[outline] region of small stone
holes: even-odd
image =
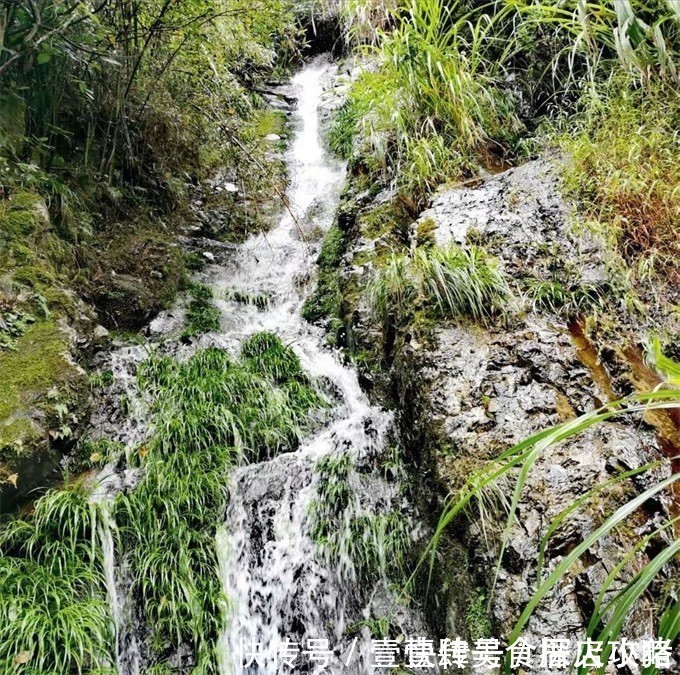
[[[230,182],[223,184],[223,189],[227,192],[233,193],[237,193],[238,192],[238,188],[234,183]]]
[[[103,339],[109,336],[109,331],[103,326],[99,324],[95,327],[93,331],[93,335],[95,339]]]
[[[212,252],[204,251],[202,254],[204,258],[212,262],[216,261],[215,260],[215,256]]]
[[[265,136],[265,140],[269,142],[276,142],[282,139],[281,138],[278,134],[276,134],[272,133]]]

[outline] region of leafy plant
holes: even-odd
[[[97,535],[98,507],[89,501],[89,493],[82,482],[77,482],[63,489],[51,491],[36,501],[33,513],[29,516],[10,520],[0,528],[0,666],[8,672],[19,672],[18,664],[24,663],[26,671],[73,673],[96,672],[102,664],[111,663],[110,649],[113,641],[113,625],[105,595],[105,589]]]
[[[567,317],[600,308],[604,306],[607,295],[604,285],[600,284],[581,284],[567,287],[558,281],[540,281],[533,280],[529,281],[528,296],[533,311],[548,310]]]
[[[367,289],[369,302],[387,325],[394,325],[412,312],[416,306],[421,306],[440,316],[458,318],[468,316],[477,321],[487,321],[506,310],[510,295],[509,287],[504,274],[495,261],[482,249],[475,246],[465,248],[451,243],[447,248],[432,247],[427,249],[418,248],[412,256],[394,255]]]
[[[618,249],[629,263],[651,261],[653,268],[668,274],[671,281],[678,278],[677,260],[680,251],[675,226],[680,216],[680,195],[677,188],[680,172],[674,159],[680,147],[677,129],[680,122],[680,102],[677,91],[656,85],[637,90],[619,77],[600,94],[588,97],[586,110],[577,127],[577,131],[564,138],[562,144],[571,157],[564,171],[565,188],[578,199],[581,212],[593,228],[605,235]]]
[[[212,303],[213,294],[210,288],[202,284],[193,283],[189,286],[192,299],[188,307],[185,328],[182,335],[186,338],[193,337],[202,334],[219,330],[220,324],[220,315],[219,311]]]
[[[434,536],[421,560],[421,565],[427,556],[431,556],[430,571],[435,562],[434,554],[444,530],[483,490],[503,479],[515,478],[515,486],[509,508],[497,564],[499,569],[517,513],[518,504],[529,474],[536,461],[546,449],[617,416],[659,410],[670,410],[680,408],[680,396],[676,390],[660,390],[652,393],[635,395],[610,404],[553,428],[545,430],[512,447],[472,477],[460,493],[451,499],[442,514]],[[638,548],[625,557],[602,586],[587,633],[603,641],[607,651],[618,637],[628,612],[666,565],[670,564],[680,547],[680,543],[676,540],[665,547],[638,572],[633,572],[629,581],[624,581],[622,590],[603,601],[612,584],[631,561]],[[563,557],[544,578],[541,572],[539,559],[539,574],[533,594],[517,621],[508,639],[510,643],[515,641],[542,600],[554,587],[562,581],[572,566],[588,549],[623,523],[647,501],[675,484],[680,478],[677,473],[658,480],[643,491],[630,498]],[[575,505],[568,507],[550,527],[541,544],[541,559],[547,541],[569,515],[585,500],[593,496],[592,489]],[[677,516],[659,527],[649,538],[656,536],[677,521]],[[659,465],[654,464],[620,477],[620,481]],[[673,623],[666,618],[667,628]],[[603,488],[597,485],[593,490],[598,491]]]
[[[140,607],[154,632],[156,644],[193,645],[198,667],[213,672],[217,640],[226,620],[227,600],[221,591],[214,538],[226,510],[228,475],[232,467],[245,460],[255,461],[294,448],[312,423],[311,413],[322,405],[321,397],[312,389],[296,355],[271,333],[256,333],[243,344],[240,358],[236,361],[224,350],[208,349],[197,352],[186,363],[153,355],[139,370],[140,385],[151,394],[155,431],[143,454],[144,480],[134,491],[119,498],[116,515],[122,534],[125,557],[131,569],[133,591],[140,596]]]
[[[371,51],[377,56],[378,69],[368,70],[351,86],[349,101],[339,121],[337,138],[346,139],[348,126],[354,121],[360,149],[383,175],[420,203],[437,184],[458,178],[475,165],[477,153],[486,153],[494,144],[494,137],[502,133],[512,134],[517,124],[507,98],[500,97],[496,88],[503,71],[503,59],[489,52],[494,25],[498,18],[481,11],[468,11],[464,2],[438,0],[413,0],[398,7],[392,15],[394,27],[390,30],[378,31],[376,45]],[[339,145],[348,146],[344,139]]]

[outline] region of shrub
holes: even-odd
[[[113,643],[113,623],[106,597],[97,532],[98,507],[89,501],[89,494],[82,483],[78,482],[62,490],[53,490],[36,501],[34,512],[29,516],[12,520],[2,526],[0,533],[0,667],[3,672],[17,672],[17,662],[26,662],[27,673],[33,668],[40,672],[76,673],[95,672],[101,664],[112,662],[110,650]]]

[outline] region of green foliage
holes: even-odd
[[[187,310],[186,323],[182,336],[187,338],[219,330],[220,326],[220,312],[212,303],[213,294],[211,288],[202,284],[192,283],[189,288],[192,298]]]
[[[331,126],[328,132],[327,138],[330,149],[341,158],[345,159],[349,159],[352,153],[355,131],[358,123],[357,106],[353,100],[349,100],[342,105],[338,110],[334,112]]]
[[[104,371],[92,373],[89,378],[89,383],[91,388],[94,389],[102,388],[110,386],[114,380],[114,375],[112,371],[108,370],[104,370]]]
[[[252,367],[254,371],[270,377],[277,383],[284,383],[302,376],[302,368],[298,357],[290,348],[285,346],[274,333],[257,333],[243,343],[241,353],[242,359]]]
[[[311,323],[318,322],[324,319],[339,317],[342,297],[340,286],[339,268],[345,251],[345,242],[342,230],[335,224],[330,228],[323,241],[321,252],[317,261],[318,267],[318,278],[316,288],[311,296],[305,301],[302,311],[303,318]]]
[[[110,647],[113,641],[113,626],[106,601],[97,534],[98,507],[89,501],[89,494],[82,483],[76,483],[64,489],[52,491],[36,501],[33,514],[4,523],[0,531],[0,666],[4,672],[30,673],[35,672],[74,673],[97,672],[102,664],[111,663]],[[19,663],[27,664],[20,669]]]
[[[546,310],[568,317],[593,310],[604,306],[607,295],[605,287],[601,284],[585,284],[566,287],[558,281],[542,281],[530,280],[528,291],[528,298],[534,312]]]
[[[457,178],[476,164],[476,154],[487,152],[496,137],[513,134],[517,125],[507,97],[501,97],[496,88],[502,74],[502,60],[489,53],[489,35],[494,25],[489,15],[478,12],[469,13],[462,1],[412,0],[394,12],[394,30],[379,31],[376,52],[379,68],[368,70],[352,85],[348,106],[340,119],[336,138],[343,139],[339,144],[346,148],[347,128],[354,120],[359,152],[366,155],[374,168],[420,203],[437,184]]]
[[[664,354],[662,344],[658,338],[655,337],[650,340],[646,350],[646,360],[663,378],[666,385],[672,388],[680,389],[680,364]]]
[[[469,604],[465,614],[465,623],[467,630],[469,640],[474,642],[480,639],[485,639],[492,634],[492,629],[487,608],[486,596],[482,588],[477,588]]]
[[[594,229],[605,234],[618,248],[629,263],[638,263],[638,274],[642,275],[647,267],[665,272],[675,281],[680,273],[677,263],[680,253],[680,242],[677,236],[677,223],[680,219],[680,169],[676,160],[680,149],[680,141],[677,131],[680,121],[680,99],[677,92],[665,89],[657,85],[644,89],[634,88],[619,78],[597,96],[591,96],[576,131],[562,141],[570,159],[565,168],[565,184],[569,193],[578,200],[580,211]]]
[[[236,290],[226,292],[226,299],[245,305],[253,305],[259,309],[264,309],[270,305],[271,297],[269,293],[251,294]]]
[[[384,325],[396,325],[406,317],[411,316],[417,307],[423,307],[439,316],[457,319],[467,317],[484,322],[506,311],[510,295],[509,287],[504,274],[493,259],[482,249],[476,246],[466,247],[451,244],[445,248],[433,247],[426,249],[418,248],[412,256],[395,255],[368,288],[369,303],[383,320]]]
[[[517,514],[518,505],[530,471],[543,452],[562,441],[573,438],[594,426],[621,415],[644,413],[654,410],[671,410],[680,408],[680,396],[678,390],[660,390],[652,393],[636,395],[613,403],[552,428],[543,431],[510,448],[470,478],[465,487],[450,500],[442,514],[434,536],[421,559],[421,565],[429,555],[431,571],[435,561],[434,555],[444,530],[484,490],[500,481],[515,478],[515,485],[509,507],[496,568],[498,572]],[[657,577],[672,561],[680,549],[680,543],[677,539],[669,545],[664,544],[658,554],[639,568],[631,563],[645,542],[640,544],[627,554],[602,585],[587,632],[588,636],[605,643],[605,662],[611,643],[617,639],[629,611]],[[542,542],[536,586],[531,597],[508,638],[511,643],[518,637],[545,596],[566,578],[575,562],[601,540],[612,533],[649,500],[667,490],[671,490],[680,477],[677,473],[661,479],[654,480],[641,492],[630,497],[572,549],[544,576],[541,562],[548,539],[576,509],[602,488],[597,486],[557,518],[558,522],[552,523]],[[653,539],[677,522],[677,516],[658,527],[645,541]],[[623,480],[657,467],[659,462],[623,474],[619,479]],[[620,590],[609,596],[615,582]]]
[[[579,58],[584,64],[586,77],[592,81],[604,72],[605,76],[617,68],[634,75],[644,82],[656,76],[677,82],[680,59],[680,9],[672,0],[667,2],[650,2],[646,0],[618,0],[614,3],[603,0],[551,0],[538,2],[534,0],[513,0],[508,4],[518,11],[522,21],[526,21],[533,30],[547,30],[555,35],[555,44],[563,46],[553,55],[553,72],[559,72],[559,61],[566,61],[569,77],[579,77]]]
[[[153,630],[156,644],[180,645],[185,642],[193,645],[199,667],[214,673],[216,640],[226,621],[227,599],[223,596],[218,575],[214,537],[227,505],[228,470],[244,459],[257,461],[294,448],[312,423],[311,413],[322,405],[322,398],[311,388],[295,354],[271,333],[258,333],[244,343],[240,359],[236,360],[220,349],[201,350],[185,362],[153,356],[139,369],[140,386],[148,391],[153,401],[154,435],[141,454],[146,478],[137,489],[119,499],[116,516],[121,525],[124,551],[132,572],[133,591],[141,598],[140,606]]]

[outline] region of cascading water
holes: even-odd
[[[300,312],[304,297],[299,281],[312,269],[317,251],[304,243],[303,230],[311,225],[324,231],[331,225],[344,177],[344,166],[323,152],[319,127],[319,107],[324,90],[323,83],[332,68],[322,57],[303,69],[292,81],[298,95],[298,126],[290,151],[289,209],[273,232],[252,238],[237,250],[225,266],[213,270],[212,284],[219,289],[218,298],[231,291],[268,296],[269,304],[263,309],[227,301],[222,302],[225,318],[220,342],[232,347],[253,331],[273,330],[296,351],[307,371],[321,380],[331,383],[340,396],[333,422],[295,452],[237,470],[233,476],[230,504],[218,545],[223,586],[233,608],[228,627],[221,640],[222,674],[245,672],[265,674],[280,672],[274,656],[277,645],[287,639],[303,646],[311,640],[328,640],[331,651],[327,673],[361,673],[369,671],[368,634],[353,642],[345,636],[346,623],[363,618],[352,560],[344,552],[331,565],[321,557],[316,544],[309,536],[309,512],[317,495],[315,466],[321,457],[348,454],[355,466],[370,462],[383,447],[391,421],[390,414],[369,404],[352,369],[342,364],[340,356],[324,346],[323,332],[303,321]],[[357,499],[352,509],[357,514],[392,503],[394,488],[377,477],[362,487],[365,496]],[[267,654],[253,661],[249,653],[258,643]],[[305,668],[305,659],[301,656],[297,666]]]
[[[375,471],[391,425],[391,414],[370,404],[359,385],[356,373],[325,345],[323,331],[303,321],[301,310],[319,247],[320,235],[332,225],[344,179],[345,165],[327,154],[321,143],[319,105],[336,68],[324,57],[318,57],[295,76],[292,83],[298,103],[294,117],[295,132],[288,154],[290,184],[286,208],[277,226],[266,234],[255,235],[240,246],[232,247],[203,273],[201,281],[213,286],[215,302],[222,312],[221,331],[200,337],[199,346],[218,346],[236,353],[242,341],[254,332],[273,331],[296,352],[308,373],[325,385],[335,403],[324,427],[293,452],[233,471],[229,507],[217,540],[221,579],[232,609],[226,630],[219,640],[221,674],[244,673],[271,675],[282,671],[272,658],[261,657],[244,669],[252,645],[258,643],[266,650],[274,650],[286,638],[302,645],[312,640],[328,640],[331,652],[325,673],[370,673],[370,634],[367,628],[347,631],[348,624],[358,624],[376,610],[389,615],[402,632],[423,633],[421,621],[393,599],[385,582],[368,591],[362,586],[348,547],[351,518],[382,513],[402,506],[398,488]],[[319,477],[316,467],[320,458],[344,456],[350,459],[352,496],[344,517],[346,535],[335,558],[324,557],[310,534],[310,511],[317,496]],[[145,656],[140,655],[143,627],[137,626],[126,594],[125,571],[114,567],[113,534],[115,525],[110,518],[102,523],[101,535],[106,561],[106,579],[117,631],[117,668],[120,675],[139,675]],[[119,428],[115,437],[130,446],[140,442],[145,434],[144,410],[122,426],[119,419],[99,418],[103,436]],[[116,370],[117,381],[128,382],[144,352],[139,348],[125,348],[112,355],[106,365]],[[166,334],[176,328],[180,306],[159,317],[151,327],[152,334]],[[102,494],[114,493],[121,474],[103,472]],[[267,297],[267,303],[245,303],[227,299],[248,296]],[[300,653],[296,666],[305,671],[315,666]],[[165,342],[164,350],[182,351],[195,349],[171,342]]]

